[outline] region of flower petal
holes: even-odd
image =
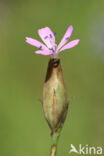
[[[40,49],[43,49],[46,50],[44,49],[48,50],[48,49],[45,45],[38,41],[29,37],[26,37],[26,41],[27,43],[36,47]]]
[[[38,54],[47,55],[51,55],[52,53],[52,52],[44,50],[39,50],[34,53]]]
[[[58,46],[57,49],[58,51],[64,44],[65,46],[65,44],[69,39],[73,31],[73,27],[71,26],[69,26],[64,36]]]
[[[46,28],[39,29],[38,32],[39,35],[43,41],[47,46],[48,48],[52,48],[55,43],[55,38],[54,34],[49,27],[44,27]]]
[[[64,50],[72,48],[76,46],[77,44],[78,46],[78,44],[80,40],[81,39],[78,39],[74,40],[65,45],[64,47],[60,49],[60,52]]]

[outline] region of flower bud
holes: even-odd
[[[64,122],[66,115],[68,107],[68,103],[66,94],[66,90],[65,88],[63,76],[61,67],[60,60],[59,58],[51,58],[48,64],[48,67],[45,81],[43,89],[43,109],[45,117],[52,131],[52,133],[57,131],[60,127],[61,128]]]

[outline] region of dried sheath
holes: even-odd
[[[45,117],[52,131],[52,133],[57,131],[58,129],[62,127],[62,125],[64,122],[66,115],[68,107],[68,103],[66,94],[66,90],[65,88],[63,76],[60,61],[60,59],[56,58],[52,58],[54,59],[50,59],[48,66],[46,77],[43,89],[43,109]]]

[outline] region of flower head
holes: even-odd
[[[73,31],[73,27],[71,26],[69,26],[64,36],[58,46],[57,45],[55,42],[55,39],[56,33],[53,33],[49,27],[46,27],[38,30],[38,33],[40,37],[45,44],[42,43],[36,40],[29,37],[26,37],[26,42],[38,48],[40,50],[38,50],[34,53],[39,54],[46,55],[50,55],[54,58],[57,57],[60,52],[74,47],[79,44],[80,39],[78,39],[68,42],[68,41],[70,38]]]

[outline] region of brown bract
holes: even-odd
[[[66,90],[63,77],[60,61],[60,59],[58,58],[51,58],[48,64],[48,67],[45,81],[43,89],[43,109],[45,117],[48,122],[50,129],[51,127],[52,133],[56,132],[59,128],[61,128],[64,122],[66,115],[68,107],[68,103],[66,94]]]

